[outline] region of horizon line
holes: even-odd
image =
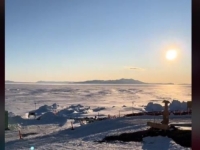
[[[44,80],[32,81],[19,81],[9,80],[5,80],[5,84],[6,82],[10,82],[13,83],[11,82],[18,83],[32,83],[47,82],[57,82],[61,83],[65,82],[76,82],[74,83],[79,82],[94,81],[94,80],[105,81],[111,81],[116,80],[127,79],[125,78],[122,78],[118,79],[106,79],[108,80],[98,79],[85,80],[81,81],[59,81],[51,80],[53,81],[48,80]],[[136,81],[144,82],[142,83],[147,84],[187,84],[191,85],[191,83],[181,83],[167,82],[146,82],[138,80],[137,80],[130,78],[128,78]],[[67,83],[69,84],[71,83]]]

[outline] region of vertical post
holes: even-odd
[[[36,117],[36,101],[35,103],[35,119]]]
[[[155,113],[153,108],[152,110],[154,118],[154,124],[155,122]]]
[[[119,111],[119,118],[120,116],[120,109]]]
[[[36,110],[36,101],[35,103],[35,112]]]
[[[19,138],[22,139],[22,136],[20,130],[19,131]]]
[[[163,119],[162,124],[164,124],[168,125],[169,123],[169,114],[168,103],[171,103],[169,101],[165,100],[162,102],[165,103],[163,115]]]
[[[133,113],[133,100],[132,102],[132,115]]]
[[[181,111],[180,115],[181,115],[183,111],[182,110],[182,104],[181,107]]]
[[[74,130],[72,120],[71,122],[71,130]]]
[[[99,118],[99,106],[98,108],[98,120]]]

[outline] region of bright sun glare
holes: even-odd
[[[166,54],[166,58],[169,60],[174,60],[177,56],[177,51],[175,50],[168,50]]]

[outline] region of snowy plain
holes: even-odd
[[[160,105],[163,105],[162,100],[169,100],[171,103],[170,110],[186,110],[186,101],[191,101],[191,85],[59,85],[37,84],[6,84],[5,95],[5,107],[9,112],[9,125],[11,130],[5,132],[5,144],[7,150],[29,149],[33,146],[38,150],[52,150],[56,149],[60,150],[69,149],[86,149],[108,149],[113,150],[122,149],[151,150],[162,149],[166,150],[181,149],[186,149],[177,144],[172,140],[166,137],[146,137],[142,143],[130,142],[97,143],[96,140],[100,140],[108,135],[117,134],[142,130],[148,128],[145,123],[148,121],[153,121],[160,122],[162,118],[161,116],[154,117],[150,116],[118,117],[115,119],[109,119],[88,124],[80,125],[79,121],[70,119],[70,117],[74,118],[81,117],[92,117],[96,116],[105,117],[109,115],[122,116],[133,112],[154,111],[161,109]],[[191,115],[181,116],[176,116],[170,115],[170,123],[191,123]],[[41,120],[27,119],[27,113],[36,109],[37,116],[41,116]],[[19,124],[21,132],[25,135],[22,140],[19,140],[17,123]],[[72,122],[75,130],[71,130],[71,121]]]

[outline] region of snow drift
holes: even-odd
[[[184,102],[182,102],[177,100],[172,100],[174,101],[170,102],[169,107],[169,111],[183,111],[187,110],[187,102],[182,101]],[[164,109],[164,103],[163,105],[151,102],[150,101],[147,105],[147,106],[144,107],[146,111],[163,111]]]

